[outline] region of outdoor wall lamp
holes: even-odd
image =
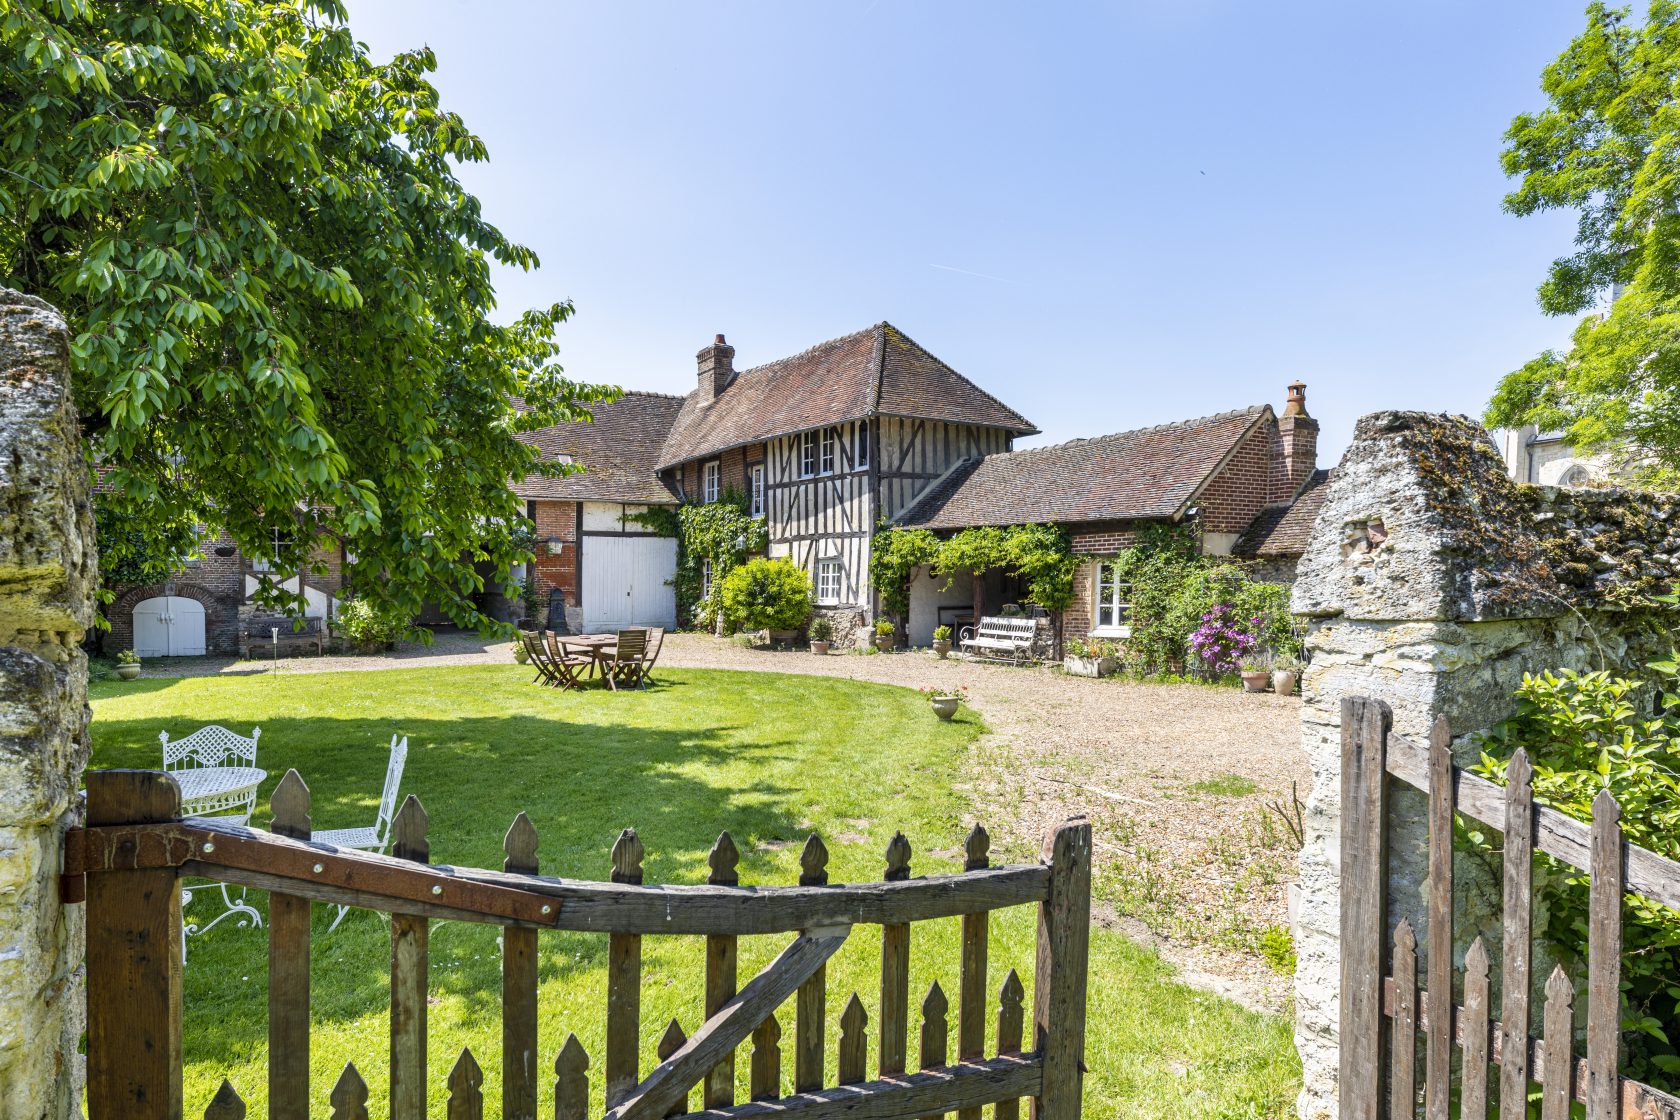
[[[564,543],[563,539],[556,536],[544,538],[543,542],[546,546],[547,554],[553,557],[557,557],[563,554]]]

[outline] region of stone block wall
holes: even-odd
[[[1299,1114],[1313,1120],[1335,1116],[1339,967],[1340,700],[1347,695],[1369,695],[1392,706],[1395,732],[1420,741],[1442,714],[1454,729],[1456,762],[1467,766],[1479,757],[1474,736],[1513,713],[1513,694],[1524,672],[1564,667],[1634,669],[1659,651],[1653,630],[1630,608],[1652,593],[1667,591],[1680,573],[1680,498],[1622,491],[1565,491],[1514,484],[1485,430],[1468,418],[1392,412],[1362,417],[1299,565],[1292,606],[1307,621],[1311,662],[1303,679],[1302,742],[1313,772],[1299,882],[1291,906],[1299,963],[1296,976],[1297,1040],[1305,1074]],[[1389,819],[1389,928],[1410,917],[1423,945],[1427,833],[1423,795],[1399,788],[1392,797]],[[1455,859],[1455,965],[1478,933],[1488,938],[1497,990],[1501,895],[1496,870],[1463,853]],[[1550,970],[1538,947],[1533,975],[1540,983]]]
[[[83,926],[80,908],[60,905],[58,888],[63,832],[80,820],[79,784],[89,754],[86,658],[79,646],[93,619],[97,577],[88,478],[69,389],[67,327],[57,311],[41,300],[0,287],[0,682],[0,902],[0,1116],[54,1120],[78,1114],[83,1071],[77,1048],[83,1027]]]

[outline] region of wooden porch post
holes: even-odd
[[[178,1120],[182,1115],[182,914],[176,867],[92,871],[87,874],[87,1106],[90,1120]],[[180,790],[172,778],[158,771],[106,770],[87,773],[89,826],[156,823],[180,819]]]
[[[1034,1024],[1035,1046],[1043,1062],[1042,1094],[1032,1100],[1031,1120],[1077,1120],[1081,1111],[1090,913],[1092,836],[1089,821],[1081,816],[1068,819],[1046,838],[1045,853],[1052,872],[1048,899],[1040,904],[1034,994]]]

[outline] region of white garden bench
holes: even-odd
[[[1029,655],[1036,636],[1037,625],[1035,619],[1024,617],[1001,617],[983,616],[977,626],[964,627],[959,638],[960,649],[980,657],[1009,658],[1015,665]]]

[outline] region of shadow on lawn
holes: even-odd
[[[417,795],[427,810],[432,863],[501,868],[504,830],[522,809],[537,827],[543,874],[606,880],[610,849],[621,827],[634,826],[644,842],[646,882],[703,882],[707,852],[721,829],[728,827],[742,854],[742,881],[770,881],[766,842],[803,840],[798,819],[788,811],[793,791],[765,778],[768,763],[788,758],[796,743],[740,740],[732,726],[674,730],[566,720],[525,714],[444,719],[263,718],[259,762],[268,772],[252,822],[261,828],[271,819],[267,798],[288,768],[296,768],[312,790],[311,823],[317,830],[373,824],[392,731],[409,736],[410,750],[400,792]],[[231,919],[190,943],[185,981],[188,1061],[242,1059],[265,1043],[266,931],[236,928]],[[389,1006],[389,937],[386,925],[370,913],[353,912],[334,933],[325,933],[336,909],[316,906],[312,958],[312,1016],[317,1023],[364,1018]],[[430,987],[435,994],[460,996],[475,1015],[499,1006],[500,993],[499,927],[471,923],[433,924]],[[177,734],[192,729],[153,719],[96,721],[97,758],[103,766],[157,767],[160,725]],[[548,934],[542,938],[541,971],[544,981],[597,970],[605,956],[606,938],[597,935]],[[249,724],[205,705],[195,717],[245,733]],[[219,892],[204,891],[188,912],[202,921],[211,916]],[[249,900],[266,914],[267,895],[252,891]],[[735,771],[728,779],[710,777],[726,768]],[[752,779],[739,780],[743,761]]]

